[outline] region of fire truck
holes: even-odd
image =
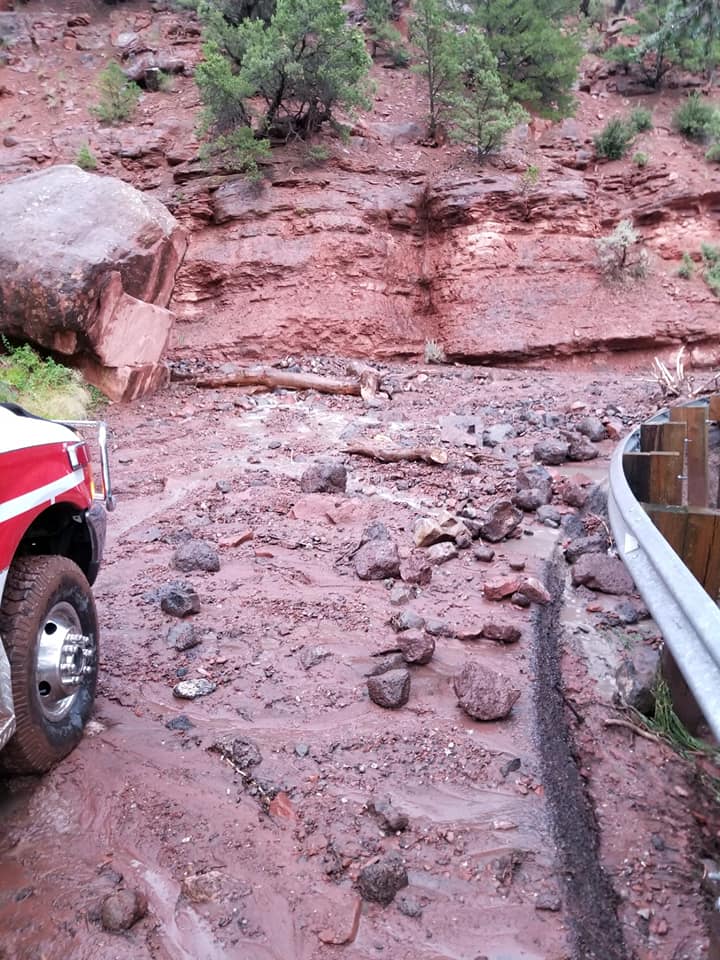
[[[70,752],[80,740],[93,706],[98,669],[99,635],[97,614],[91,587],[97,576],[104,548],[107,511],[113,509],[105,423],[97,421],[56,422],[36,417],[17,405],[0,403],[0,770],[10,773],[42,773]],[[98,486],[93,476],[92,456],[99,458]]]

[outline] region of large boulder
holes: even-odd
[[[89,379],[113,400],[127,400],[152,392],[167,380],[167,367],[161,362],[175,317],[167,308],[187,242],[184,230],[159,201],[114,178],[87,173],[73,165],[59,165],[0,184],[0,331],[71,357]]]

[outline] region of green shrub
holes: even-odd
[[[715,143],[706,151],[705,157],[708,162],[720,164],[720,143]]]
[[[642,151],[637,151],[633,156],[632,160],[639,168],[643,168],[647,165],[649,161],[649,157],[647,153]]]
[[[141,94],[140,87],[126,77],[118,64],[113,61],[100,73],[97,86],[100,93],[100,99],[97,105],[90,108],[90,112],[102,122],[113,125],[129,120],[134,112]]]
[[[716,296],[720,297],[720,248],[709,244],[702,244],[701,249],[704,269],[703,272],[703,278],[707,284]]]
[[[627,154],[634,137],[634,131],[630,124],[622,118],[616,117],[610,120],[601,133],[594,138],[597,156],[602,159],[613,160],[622,159]]]
[[[328,160],[330,155],[329,150],[324,146],[319,144],[307,146],[305,154],[307,164],[311,166],[319,166]]]
[[[709,138],[717,128],[720,121],[720,113],[713,103],[701,97],[697,92],[693,92],[676,111],[673,117],[673,126],[680,134],[693,141],[702,142]]]
[[[693,275],[695,267],[694,263],[690,255],[686,250],[682,256],[680,265],[677,270],[677,275],[683,279],[690,279]]]
[[[249,180],[257,183],[264,177],[259,165],[260,161],[267,161],[270,157],[270,145],[268,139],[257,139],[250,127],[243,126],[225,134],[220,135],[200,147],[199,155],[202,162],[223,167],[231,172],[243,172]]]
[[[618,224],[613,232],[609,236],[598,239],[596,244],[601,271],[607,279],[614,280],[641,279],[646,275],[648,263],[647,253],[642,247],[639,235],[629,220],[623,220]]]
[[[49,357],[43,358],[28,344],[14,346],[3,336],[1,342],[3,352],[0,356],[0,397],[19,403],[34,413],[43,416],[60,419],[84,419],[92,401],[90,393],[78,373],[63,366]]]
[[[652,113],[649,109],[642,107],[637,107],[631,112],[628,123],[636,133],[651,131],[653,128]]]
[[[443,346],[433,339],[429,339],[425,341],[424,350],[424,359],[426,364],[442,364],[446,362],[446,355]]]
[[[77,166],[86,171],[95,170],[97,167],[97,161],[88,144],[84,143],[80,148],[76,157],[75,162]]]

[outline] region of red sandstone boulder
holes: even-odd
[[[175,316],[166,309],[173,289],[175,274],[185,252],[186,237],[182,228],[160,202],[117,179],[90,174],[73,165],[60,165],[0,185],[0,332],[30,341],[71,358],[94,384],[114,400],[125,400],[150,393],[167,380],[167,370],[162,360]]]

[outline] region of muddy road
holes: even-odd
[[[576,954],[578,915],[567,907],[567,862],[558,857],[537,743],[535,700],[535,606],[485,599],[482,584],[499,577],[541,577],[558,540],[566,539],[578,509],[554,496],[560,528],[527,511],[512,538],[493,544],[494,558],[478,559],[477,541],[433,568],[429,585],[357,578],[354,554],[368,525],[382,522],[405,560],[423,554],[412,542],[416,520],[446,510],[472,517],[515,491],[517,466],[532,463],[532,445],[595,415],[620,428],[642,418],[652,405],[646,385],[597,370],[530,371],[397,367],[389,371],[397,392],[368,406],[359,398],[197,389],[178,383],[153,400],[109,410],[118,508],[110,522],[106,562],[96,587],[102,630],[102,670],[95,717],[79,749],[41,780],[20,779],[0,785],[0,956],[5,960],[216,960],[294,960],[391,957],[395,960],[565,960]],[[700,960],[705,944],[692,817],[675,826],[670,874],[657,843],[642,883],[622,895],[620,881],[663,819],[688,806],[681,794],[662,797],[669,769],[678,785],[687,781],[667,748],[615,734],[610,754],[591,736],[592,716],[607,713],[612,663],[631,642],[651,642],[651,623],[599,635],[592,626],[624,599],[581,590],[567,607],[568,637],[582,624],[582,645],[569,640],[565,652],[569,692],[585,714],[583,775],[603,816],[600,852],[627,944],[604,955]],[[397,619],[421,617],[436,646],[429,664],[412,667],[408,704],[391,711],[370,702],[366,678],[383,652],[397,649]],[[459,707],[452,676],[469,660],[501,672],[521,693],[508,719],[478,723]],[[448,465],[386,464],[340,453],[348,441],[374,440],[442,445]],[[410,881],[388,906],[360,899],[356,879],[363,868],[394,850],[401,854]],[[122,934],[101,923],[101,903],[119,890],[138,891],[148,913]],[[343,461],[349,473],[346,492],[303,493],[299,480],[312,461],[331,458]],[[552,468],[558,492],[566,475],[582,491],[603,477],[613,443],[597,443],[598,459]],[[191,539],[207,541],[219,554],[219,571],[178,571],[175,552]],[[177,580],[194,586],[200,610],[181,621],[161,609],[163,589]],[[476,636],[487,621],[520,630],[520,641],[508,645]],[[191,701],[172,694],[179,681],[205,681],[210,692]],[[665,924],[652,926],[663,897],[651,889],[663,877]],[[622,799],[645,784],[645,804]],[[590,775],[609,760],[614,777]],[[330,362],[320,372],[341,372]]]

